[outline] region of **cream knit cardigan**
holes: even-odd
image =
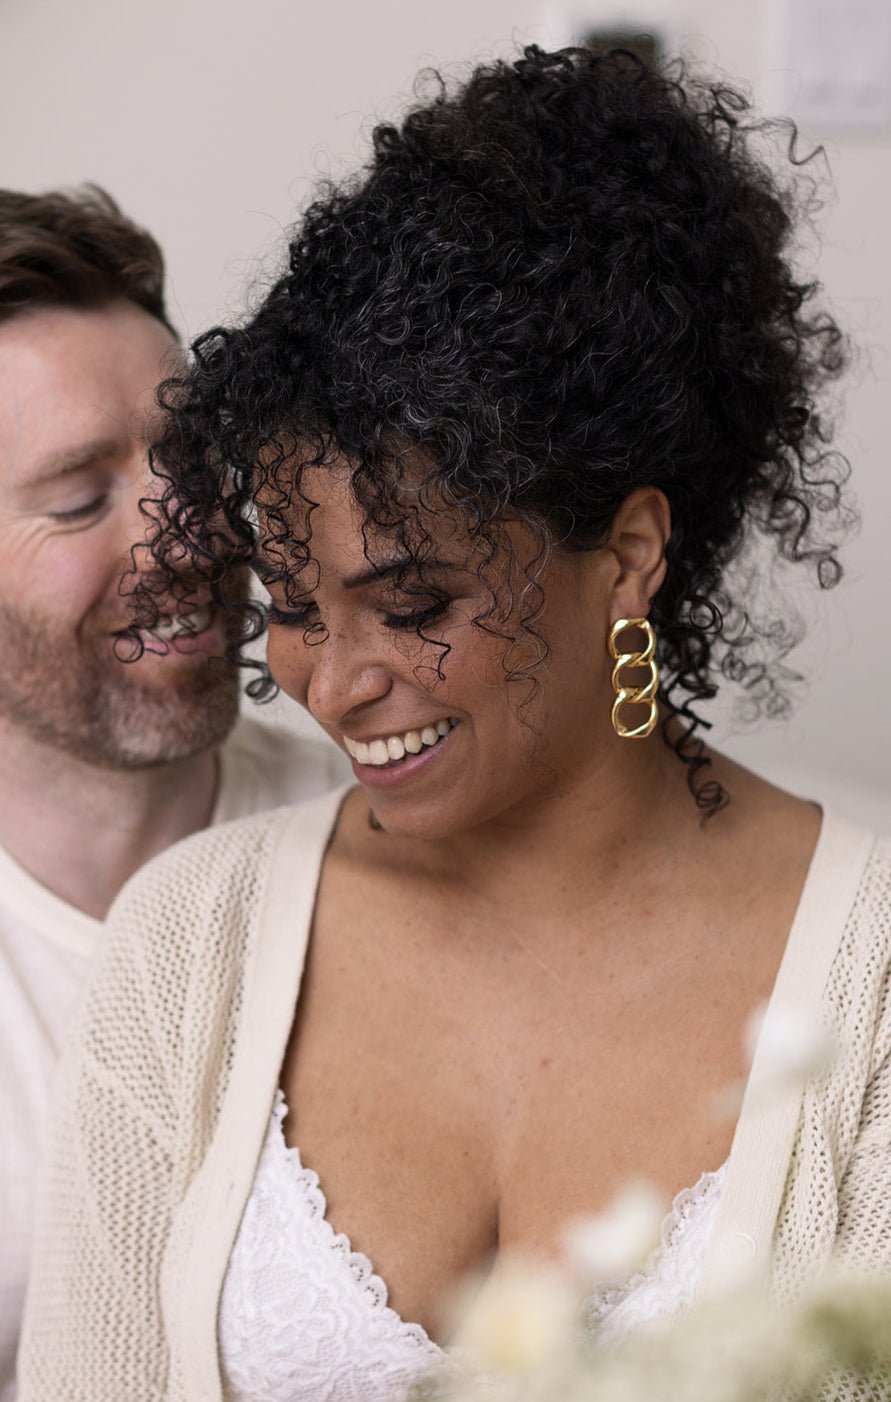
[[[250,1190],[297,1001],[321,863],[343,791],[204,832],[170,850],[135,877],[117,900],[82,1019],[81,1035],[65,1067],[54,1136],[44,1173],[43,1200],[21,1358],[21,1402],[222,1402],[217,1343],[217,1306],[231,1246]],[[891,941],[891,849],[830,814],[826,819],[767,1016],[797,1008],[823,1017],[845,1050],[833,1070],[800,1094],[766,1096],[757,1089],[770,1068],[755,1063],[735,1139],[705,1273],[712,1279],[737,1255],[771,1270],[775,1290],[787,1296],[835,1244],[846,1259],[865,1267],[891,1267],[891,999],[888,976]]]

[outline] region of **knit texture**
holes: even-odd
[[[340,796],[326,797],[207,831],[164,854],[135,877],[117,901],[83,1014],[81,1038],[67,1062],[45,1174],[21,1361],[22,1402],[221,1402],[216,1317],[225,1269],[260,1154],[299,988],[318,874]],[[891,848],[875,845],[839,937],[820,1013],[835,1031],[844,1055],[804,1096],[774,1239],[772,1283],[782,1298],[794,1295],[808,1271],[824,1262],[836,1240],[846,1262],[859,1267],[891,1269],[891,1000],[888,979],[891,945]]]
[[[230,1067],[251,948],[255,941],[260,892],[275,816],[266,815],[221,827],[171,851],[163,861],[163,884],[153,863],[132,882],[115,908],[83,1015],[83,1034],[76,1057],[66,1063],[60,1087],[57,1132],[41,1186],[50,1201],[49,1215],[38,1228],[30,1294],[34,1324],[25,1327],[27,1359],[20,1395],[45,1401],[144,1402],[176,1395],[162,1320],[160,1270],[171,1225],[213,1133]]]
[[[773,1286],[780,1297],[793,1297],[815,1264],[823,1264],[834,1249],[838,1260],[858,1271],[891,1270],[891,842],[878,843],[863,876],[834,959],[821,1010],[824,1023],[833,1031],[840,1053],[831,1073],[809,1084],[803,1098],[801,1118],[775,1234],[772,1269]]]

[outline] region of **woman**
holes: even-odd
[[[657,1286],[648,1313],[671,1314],[740,1259],[786,1295],[833,1250],[861,1265],[891,1261],[891,1197],[882,1165],[891,1137],[888,848],[703,748],[694,708],[728,676],[771,712],[781,708],[792,627],[729,568],[756,539],[831,585],[844,510],[816,399],[843,362],[839,333],[788,265],[793,199],[747,149],[759,134],[737,94],[648,72],[631,54],[528,50],[516,64],[483,67],[454,95],[438,87],[399,127],[378,128],[370,167],[352,184],[324,192],[291,242],[289,267],[245,326],[201,338],[192,371],[166,391],[173,418],[158,453],[170,485],[153,544],[159,583],[219,575],[222,559],[251,560],[270,591],[268,661],[271,674],[351,756],[358,785],[345,794],[201,835],[150,866],[119,901],[62,1096],[23,1354],[24,1399],[30,1400],[395,1398],[442,1355],[441,1295],[469,1270],[511,1248],[553,1254],[567,1221],[602,1207],[630,1174],[647,1174],[670,1196],[691,1188],[667,1233],[681,1284]],[[830,1024],[847,1053],[803,1093],[765,1101],[758,1055],[737,1126],[714,1115],[717,1094],[740,1075],[744,1026],[772,989],[770,1017],[800,1012]],[[146,585],[139,626],[156,621]],[[622,1289],[591,1306],[605,1318]]]

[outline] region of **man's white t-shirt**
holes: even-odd
[[[55,1064],[102,930],[102,923],[78,910],[39,884],[0,847],[0,1402],[11,1402],[15,1395],[15,1357],[25,1294],[37,1168],[45,1133]],[[347,780],[350,772],[345,759],[335,747],[300,738],[283,730],[242,719],[220,750],[220,778],[212,825],[303,799]]]

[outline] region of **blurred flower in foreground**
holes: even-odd
[[[781,1304],[765,1290],[749,1288],[698,1303],[663,1329],[634,1331],[604,1347],[567,1325],[574,1312],[561,1308],[559,1324],[550,1331],[547,1347],[528,1369],[499,1369],[491,1350],[485,1357],[490,1372],[422,1386],[413,1396],[426,1402],[780,1402],[887,1402],[891,1397],[891,1283],[887,1276],[862,1277],[834,1267],[822,1273],[795,1302]],[[527,1312],[542,1295],[531,1266],[517,1295],[508,1290],[499,1297],[502,1316],[488,1318],[498,1336],[508,1340],[531,1323]],[[526,1351],[524,1363],[534,1362]]]
[[[773,1006],[764,1001],[751,1013],[744,1030],[744,1046],[747,1066],[751,1067],[758,1052],[758,1079],[752,1086],[758,1096],[765,1099],[802,1090],[808,1081],[827,1072],[840,1054],[840,1046],[831,1031],[816,1018],[792,1007]],[[711,1098],[712,1111],[717,1119],[736,1121],[741,1113],[747,1089],[747,1076],[718,1090]]]
[[[564,1357],[572,1348],[579,1315],[578,1297],[563,1273],[554,1266],[539,1259],[504,1256],[487,1279],[469,1282],[453,1301],[451,1313],[457,1320],[452,1346],[459,1352],[469,1351],[482,1369],[521,1377],[532,1373],[556,1357]]]
[[[761,1086],[766,1090],[783,1088],[796,1089],[804,1086],[807,1081],[828,1071],[839,1054],[837,1041],[828,1028],[817,1019],[791,1007],[770,1006],[766,1004],[755,1010],[749,1020],[746,1030],[746,1048],[750,1063],[757,1055]]]
[[[572,1222],[563,1233],[563,1245],[567,1262],[584,1287],[590,1290],[597,1285],[623,1282],[643,1266],[661,1241],[661,1232],[667,1209],[662,1197],[652,1185],[644,1180],[633,1180],[620,1190],[608,1208],[599,1214]]]

